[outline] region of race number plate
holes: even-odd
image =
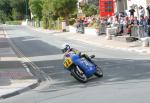
[[[71,58],[66,58],[64,62],[64,66],[65,68],[69,68],[72,64],[72,62]]]

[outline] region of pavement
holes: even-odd
[[[38,86],[39,84],[39,82],[35,77],[29,70],[29,69],[23,61],[19,58],[14,50],[11,45],[7,37],[1,26],[0,29],[0,99],[4,99],[10,97],[20,94],[28,90],[30,90]],[[126,37],[116,37],[112,40],[106,40],[105,35],[98,36],[82,34],[73,33],[67,32],[63,32],[55,30],[45,30],[41,28],[35,28],[27,26],[30,28],[30,29],[45,33],[54,35],[60,38],[64,38],[80,41],[103,48],[119,49],[120,50],[134,52],[150,54],[150,47],[142,47],[140,41],[133,42],[127,43],[129,42],[121,41]],[[119,39],[117,40],[116,38],[117,38]],[[119,38],[124,38],[122,39]]]
[[[3,28],[4,27],[0,26],[0,99],[5,99],[9,97],[11,97],[20,94],[24,92],[32,89],[38,86],[39,82],[34,75],[30,72],[28,67],[26,65],[18,56],[12,47],[7,37],[7,36],[3,30]]]
[[[72,33],[68,32],[64,32],[53,30],[47,30],[40,28],[28,27],[30,28],[37,31],[46,33],[51,34],[52,34],[59,37],[64,38],[80,41],[85,42],[83,43],[88,43],[99,47],[104,48],[116,49],[125,51],[134,52],[145,54],[150,54],[150,47],[143,47],[142,45],[142,41],[140,40],[133,42],[126,42],[126,37],[130,37],[128,36],[121,36],[113,37],[113,39],[111,40],[107,40],[105,35],[96,36],[91,34],[91,35],[84,34]]]

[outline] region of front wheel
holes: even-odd
[[[71,73],[74,78],[80,82],[85,83],[86,83],[88,79],[84,73],[79,67],[80,66],[77,66],[71,69]]]
[[[95,73],[95,76],[99,77],[103,77],[103,72],[101,68],[99,67],[95,68],[97,69]]]

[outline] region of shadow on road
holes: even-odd
[[[95,59],[97,64],[100,65],[103,70],[104,74],[104,77],[102,78],[92,77],[88,82],[84,84],[80,83],[70,76],[70,73],[63,69],[62,60],[53,60],[49,61],[35,62],[38,66],[42,68],[42,70],[50,76],[54,81],[55,82],[46,89],[49,89],[45,91],[51,91],[60,90],[64,89],[75,88],[83,88],[93,86],[98,86],[106,84],[110,84],[109,85],[116,83],[125,83],[132,82],[132,81],[136,83],[136,81],[140,81],[149,80],[150,76],[150,71],[149,64],[150,60],[140,60],[122,59],[114,59],[102,58],[98,58],[96,59]],[[43,65],[44,67],[47,63],[47,67],[44,68]]]

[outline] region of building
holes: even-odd
[[[124,12],[127,10],[127,0],[114,0],[115,4],[114,2],[115,6],[114,5],[115,9],[114,7],[115,10],[115,13]]]
[[[136,7],[142,6],[143,8],[144,6],[145,12],[145,16],[149,15],[148,14],[146,9],[147,5],[149,5],[150,4],[150,0],[127,0],[127,13],[129,9],[134,5],[136,5]],[[135,15],[138,16],[137,12],[138,10],[137,9],[139,8],[134,9],[136,10]]]
[[[108,15],[106,16],[111,15],[109,16],[120,13],[121,12],[125,12],[127,9],[127,0],[99,0],[99,7],[100,11],[99,9],[100,12],[100,16],[105,16]]]
[[[112,16],[114,15],[114,0],[99,0],[99,14],[101,17]]]

